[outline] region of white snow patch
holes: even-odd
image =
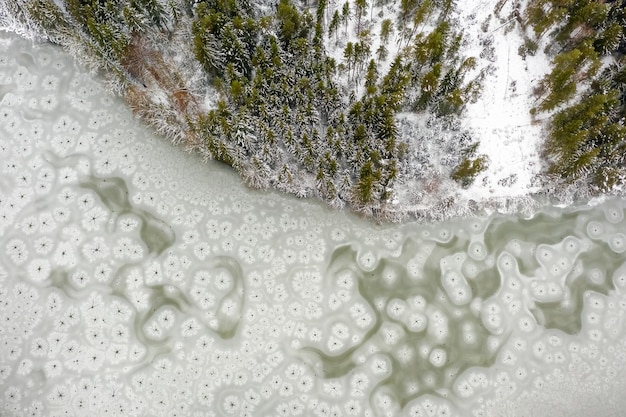
[[[514,21],[515,29],[505,34],[509,25],[502,26],[501,20],[493,14],[498,0],[457,2],[460,21],[466,22],[467,54],[478,58],[482,50],[481,39],[492,38],[495,59],[486,73],[481,96],[476,102],[468,105],[463,117],[463,127],[471,130],[480,141],[478,153],[488,155],[489,166],[468,189],[460,191],[462,196],[476,200],[525,196],[540,190],[534,179],[541,169],[540,148],[545,134],[542,120],[532,120],[530,109],[536,105],[533,92],[537,84],[550,69],[549,60],[540,48],[534,57],[529,55],[524,59],[518,54],[518,49],[524,42],[522,29],[519,23]],[[507,2],[499,14],[503,19],[511,13],[513,5]],[[485,58],[481,58],[477,70],[486,68],[490,62]],[[488,18],[490,23],[485,33],[481,27]],[[526,5],[523,0],[518,11],[522,14]]]

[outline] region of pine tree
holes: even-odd
[[[623,25],[617,22],[613,22],[605,29],[599,33],[593,43],[593,48],[600,54],[605,55],[611,53],[618,48],[626,33],[626,30]]]
[[[333,35],[334,33],[335,37],[335,42],[339,41],[338,40],[338,35],[337,35],[340,22],[341,19],[338,10],[335,10],[328,28],[328,35],[329,37]]]
[[[389,37],[393,31],[392,22],[390,19],[384,19],[381,24],[380,36],[381,44],[386,44],[388,41]]]
[[[532,26],[536,36],[538,38],[542,37],[545,32],[556,23],[562,21],[568,12],[567,7],[573,0],[566,0],[555,4],[546,0],[532,0],[526,9],[526,21]]]
[[[379,46],[379,47],[376,52],[376,56],[378,60],[378,61],[382,61],[386,59],[388,55],[388,50],[385,46],[385,45],[381,43]]]
[[[354,198],[358,205],[365,206],[373,202],[374,198],[374,188],[376,180],[374,170],[373,163],[370,161],[366,161],[362,166],[359,173],[359,177],[354,194]]]
[[[560,42],[567,42],[571,47],[575,47],[579,40],[585,40],[584,31],[580,31],[581,35],[572,38],[573,31],[584,25],[590,27],[596,27],[606,20],[607,10],[606,6],[595,1],[589,0],[577,0],[566,6],[567,14],[565,19],[565,24],[559,28],[556,35],[556,39]]]
[[[346,2],[342,7],[342,12],[341,17],[344,24],[345,30],[344,36],[348,37],[347,31],[348,25],[348,21],[350,17],[350,7],[349,2]]]
[[[155,24],[157,28],[161,29],[165,29],[168,22],[168,18],[167,14],[166,9],[162,3],[158,0],[136,0],[141,7],[145,12],[149,19]]]
[[[383,79],[380,85],[380,93],[387,98],[385,102],[389,106],[391,111],[395,112],[399,110],[400,106],[404,99],[406,89],[410,82],[410,75],[407,70],[402,61],[402,58],[399,54],[392,63],[388,72]]]
[[[357,34],[361,32],[362,28],[361,26],[362,22],[363,15],[367,6],[368,5],[367,0],[355,0],[356,12],[357,26],[356,28]]]
[[[436,93],[439,89],[439,84],[442,68],[442,63],[437,63],[432,68],[432,69],[423,76],[420,82],[420,95],[416,103],[416,108],[423,110],[425,109],[431,104]]]
[[[569,180],[574,180],[586,176],[597,169],[597,158],[600,152],[599,148],[590,148],[592,149],[578,151],[571,155],[565,160],[561,164],[553,166],[553,169],[558,169],[557,173]]]
[[[144,17],[133,8],[126,5],[123,9],[123,13],[124,19],[128,28],[129,28],[131,32],[143,32],[147,27],[147,22],[142,18]]]
[[[407,20],[412,13],[415,8],[419,5],[419,0],[401,0],[400,4],[401,12],[400,16],[403,22]]]
[[[581,43],[580,47],[560,54],[555,57],[553,70],[544,81],[547,85],[549,90],[548,96],[544,99],[540,106],[540,110],[547,111],[552,110],[560,104],[569,100],[575,94],[577,87],[577,81],[576,76],[581,69],[588,63],[587,73],[592,74],[597,71],[599,64],[598,58],[589,41]]]
[[[374,95],[377,89],[376,86],[378,79],[378,73],[377,66],[374,60],[370,60],[365,78],[365,82],[366,92],[367,95]]]
[[[355,54],[354,45],[352,42],[348,42],[345,49],[344,50],[343,56],[345,61],[347,65],[347,69],[349,75],[354,67],[353,63],[355,62]]]
[[[44,33],[53,42],[64,44],[71,42],[75,39],[77,40],[80,36],[75,26],[70,22],[68,18],[56,4],[51,0],[35,0],[28,3],[26,7],[25,15],[20,18],[26,21],[31,20],[38,26],[37,32]],[[20,12],[24,12],[21,6],[16,6]]]
[[[287,48],[291,42],[293,38],[299,37],[302,29],[303,22],[299,13],[295,6],[288,0],[280,0],[277,6],[276,16],[279,26],[279,31],[281,39],[285,48]]]
[[[224,54],[225,62],[232,65],[237,76],[241,76],[250,77],[252,72],[252,66],[249,51],[249,46],[245,44],[243,40],[238,35],[239,31],[234,26],[231,22],[224,26],[220,32],[222,50]]]
[[[429,17],[433,13],[435,5],[432,0],[423,0],[417,7],[413,15],[412,22],[413,26],[409,36],[407,38],[407,44],[415,34],[424,24]],[[403,19],[407,20],[408,16]]]
[[[398,132],[392,112],[386,111],[383,116],[378,128],[378,136],[382,143],[384,148],[385,156],[391,160],[395,160],[396,155],[396,143],[398,135]]]
[[[487,161],[484,156],[480,156],[473,159],[468,157],[463,160],[455,170],[452,175],[452,179],[458,182],[461,186],[465,188],[471,185],[474,181],[476,177],[480,172],[484,171],[487,167]]]

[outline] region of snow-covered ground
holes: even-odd
[[[466,53],[479,59],[478,71],[490,66],[483,84],[482,95],[476,102],[468,105],[463,118],[464,126],[474,132],[480,143],[478,152],[489,157],[489,166],[468,189],[462,191],[463,197],[475,199],[505,198],[529,195],[540,190],[534,179],[541,168],[540,147],[544,136],[542,119],[533,120],[529,110],[535,106],[533,90],[541,79],[550,70],[549,59],[539,47],[535,56],[522,57],[517,51],[524,41],[524,32],[517,20],[503,26],[500,18],[494,16],[494,9],[499,2],[495,0],[457,2],[459,20],[466,25]],[[491,40],[493,49],[492,62],[486,57],[480,58],[484,40]],[[504,19],[511,14],[514,4],[507,2],[498,14]],[[522,14],[527,2],[523,1],[519,10]],[[488,20],[489,26],[483,25]]]

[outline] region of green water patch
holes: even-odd
[[[358,280],[358,300],[364,301],[372,313],[371,323],[358,343],[337,354],[323,348],[305,347],[301,351],[316,355],[323,378],[339,378],[363,367],[363,361],[372,356],[372,352],[384,352],[388,359],[389,373],[377,383],[377,389],[383,387],[393,393],[402,407],[421,395],[451,388],[457,376],[469,367],[478,366],[489,367],[495,360],[498,350],[493,348],[493,337],[504,337],[490,333],[481,323],[481,318],[473,312],[469,301],[460,306],[452,303],[448,294],[452,290],[443,288],[440,261],[447,252],[454,258],[458,258],[458,269],[462,266],[464,257],[455,256],[454,251],[465,246],[457,239],[451,238],[442,243],[437,242],[417,280],[408,273],[406,267],[396,259],[381,258],[372,270],[363,270],[358,261],[358,250],[349,245],[339,247],[333,253],[326,271],[326,288],[331,287],[330,281],[346,270],[352,271]],[[482,280],[473,280],[473,286],[481,286]],[[486,292],[492,293],[498,289],[490,285]],[[413,243],[404,248],[415,248]]]
[[[148,211],[134,207],[130,203],[128,197],[128,189],[124,180],[120,178],[100,178],[93,176],[88,176],[86,180],[79,182],[82,188],[89,189],[97,193],[105,206],[117,216],[129,213],[135,215],[141,219],[140,237],[148,249],[149,252],[159,254],[163,253],[166,249],[172,246],[175,240],[175,233],[171,227]]]

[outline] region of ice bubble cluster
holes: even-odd
[[[549,209],[529,219],[507,216],[458,220],[436,225],[373,226],[345,213],[328,211],[316,203],[243,188],[236,176],[216,164],[205,164],[168,146],[139,126],[126,109],[54,47],[30,44],[4,35],[0,40],[0,303],[0,415],[5,416],[291,416],[379,416],[618,415],[624,407],[626,343],[626,246],[625,201],[613,200],[594,208]]]

